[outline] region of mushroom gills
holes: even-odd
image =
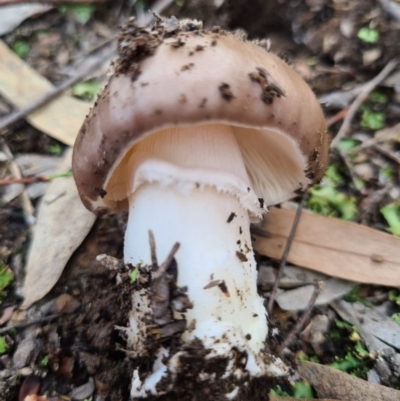
[[[222,124],[170,128],[151,135],[132,149],[128,170],[131,175],[131,192],[129,196],[129,216],[125,239],[125,263],[152,265],[148,239],[148,230],[154,233],[158,260],[165,260],[175,242],[180,242],[180,247],[175,256],[177,267],[177,288],[187,288],[187,295],[192,306],[184,311],[173,311],[175,319],[186,319],[187,327],[179,339],[185,344],[200,340],[202,345],[207,351],[207,358],[227,358],[226,373],[228,378],[235,374],[242,379],[248,375],[255,377],[286,374],[286,368],[279,360],[264,352],[268,331],[267,317],[263,302],[257,292],[256,265],[253,254],[250,233],[250,218],[260,217],[264,211],[251,187],[236,139],[230,127]],[[141,382],[136,371],[132,393],[133,397],[144,397],[147,390],[156,395],[154,378],[176,377],[180,365],[177,361],[178,355],[164,350],[168,354],[148,378]],[[242,373],[234,361],[237,353],[243,354]],[[132,314],[131,323],[136,328],[135,318]]]

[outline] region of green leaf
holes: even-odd
[[[339,172],[338,171],[336,166],[334,165],[329,165],[326,170],[324,177],[324,181],[325,180],[333,184],[337,184],[343,181],[343,179]]]
[[[395,321],[396,323],[400,324],[400,313],[394,313],[393,315],[392,313],[391,319]]]
[[[398,202],[393,202],[384,206],[380,209],[380,213],[382,214],[386,221],[389,226],[388,231],[397,236],[400,236],[400,202],[396,201]]]
[[[271,395],[287,397],[291,397],[290,396],[286,391],[282,390],[280,386],[278,384],[275,388],[270,390],[269,394]]]
[[[48,153],[52,155],[60,155],[62,153],[63,149],[63,148],[59,143],[56,143],[49,145],[47,148]]]
[[[293,387],[293,397],[296,398],[308,398],[310,399],[314,397],[313,391],[311,385],[303,381],[300,381],[295,383],[292,387]]]
[[[314,211],[318,213],[330,216],[336,215],[332,209],[334,209],[339,213],[339,217],[345,220],[354,220],[357,214],[356,201],[355,199],[337,191],[335,187],[330,185],[324,186],[315,186],[309,190],[311,196],[308,202],[308,206]]]
[[[357,342],[355,346],[355,350],[360,357],[363,358],[369,357],[369,352],[365,349],[361,343],[362,342]]]
[[[46,368],[48,366],[49,362],[49,357],[50,356],[47,355],[43,356],[40,360],[39,358],[38,366],[41,368]]]
[[[23,41],[16,41],[11,45],[11,49],[22,59],[24,59],[28,53],[29,51],[29,47],[27,43]]]
[[[358,32],[357,37],[361,40],[366,43],[375,43],[378,41],[379,37],[379,31],[376,29],[366,27],[362,27]]]
[[[347,322],[336,319],[335,322],[336,327],[340,328],[341,329],[346,329],[350,331],[353,331],[355,328],[356,327]]]
[[[389,167],[383,167],[379,170],[379,174],[386,178],[388,180],[389,180],[393,179],[395,174],[394,173],[393,169]]]
[[[371,302],[368,301],[359,296],[360,286],[356,286],[346,294],[343,298],[346,301],[352,303],[356,302],[360,302],[364,304],[365,306],[370,307],[372,306]]]
[[[64,5],[59,7],[59,10],[63,13],[70,13],[74,15],[75,20],[79,23],[83,25],[87,23],[91,18],[95,10],[95,6],[90,4],[80,4],[78,5]]]
[[[380,92],[375,91],[369,95],[369,100],[376,103],[386,103],[388,100],[388,96]]]
[[[0,355],[5,354],[8,348],[8,345],[7,344],[4,336],[0,336]]]
[[[2,300],[7,294],[6,291],[4,291],[7,286],[12,282],[13,278],[13,274],[11,270],[3,263],[0,260],[0,304]]]
[[[13,274],[9,268],[4,264],[1,261],[0,263],[0,290],[2,290],[4,289],[12,282],[13,278]]]
[[[380,129],[384,127],[386,116],[384,113],[380,112],[375,112],[366,107],[362,107],[362,113],[361,120],[360,124],[362,128],[373,130],[375,131]]]
[[[395,303],[400,306],[400,292],[396,290],[393,290],[389,291],[388,297],[391,302]]]
[[[133,269],[129,274],[130,281],[132,282],[132,283],[136,281],[138,276],[139,270],[137,267]]]
[[[357,146],[359,143],[359,142],[353,139],[342,139],[341,141],[340,139],[338,146],[341,151],[345,153]]]
[[[329,366],[344,372],[347,372],[352,369],[357,368],[359,367],[360,363],[360,362],[355,356],[350,353],[347,353],[345,357],[341,359],[336,357],[336,362],[333,363],[328,365]]]
[[[89,81],[82,82],[77,84],[72,87],[72,92],[74,96],[85,99],[86,100],[91,100],[96,96],[100,89],[102,85],[101,83],[96,80],[87,80]]]

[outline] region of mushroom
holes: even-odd
[[[165,297],[171,316],[164,321],[153,319],[161,326],[169,321],[187,321],[172,347],[165,341],[150,350],[143,345],[148,334],[140,320],[153,313],[151,283],[154,272],[150,273],[149,288],[135,292],[128,336],[137,358],[152,355],[151,370],[138,366],[133,375],[131,396],[144,398],[178,390],[188,376],[203,387],[234,400],[254,378],[285,375],[288,367],[268,351],[268,321],[262,298],[257,293],[257,274],[250,233],[250,223],[261,220],[268,207],[292,197],[320,180],[326,167],[329,144],[323,113],[312,91],[290,66],[257,44],[247,41],[242,34],[229,33],[219,29],[203,30],[199,21],[156,18],[152,29],[137,28],[131,20],[121,31],[118,46],[119,55],[107,84],[83,125],[74,147],[73,172],[83,204],[94,212],[104,209],[129,210],[124,249],[124,263],[151,266],[154,261],[148,243],[149,230],[154,236],[158,260],[165,260],[176,242],[181,246],[174,256],[176,270],[174,288],[185,294],[188,306],[183,309],[169,291]],[[196,360],[197,380],[187,362],[197,351],[200,356]]]

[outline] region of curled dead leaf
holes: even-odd
[[[319,397],[338,399],[345,401],[400,401],[400,391],[373,383],[368,382],[327,366],[310,362],[303,361],[299,361],[298,372],[300,376],[314,387]]]

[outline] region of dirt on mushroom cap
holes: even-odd
[[[321,178],[326,163],[329,144],[324,118],[316,99],[306,84],[289,66],[257,44],[246,41],[244,33],[232,34],[219,29],[203,30],[199,21],[156,18],[151,29],[137,28],[132,21],[122,28],[119,40],[119,56],[114,65],[114,72],[82,128],[75,145],[74,160],[74,174],[84,204],[90,209],[95,211],[106,207],[118,210],[126,207],[126,202],[108,195],[108,185],[117,165],[126,155],[130,148],[145,136],[166,126],[200,124],[219,122],[256,130],[263,129],[284,133],[293,144],[294,148],[300,148],[304,158],[303,179],[296,178],[296,190],[303,190]],[[275,203],[284,199],[276,198]]]

